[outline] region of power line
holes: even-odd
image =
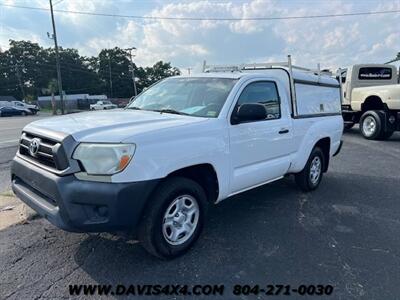
[[[54,9],[55,12],[64,13],[84,15],[107,17],[128,18],[133,19],[156,20],[165,20],[188,21],[257,21],[280,20],[303,19],[329,18],[332,17],[344,17],[357,16],[374,15],[385,14],[400,13],[400,10],[371,11],[365,12],[344,13],[338,14],[313,15],[303,16],[292,16],[270,17],[261,17],[239,18],[234,18],[230,17],[226,18],[200,17],[171,17],[149,16],[128,15],[100,13],[80,11],[66,10],[58,9]],[[0,6],[16,8],[22,9],[26,9],[44,11],[49,11],[49,9],[45,8],[25,6],[6,4],[0,4]]]
[[[60,0],[58,1],[52,5],[54,6],[64,1],[65,0]]]

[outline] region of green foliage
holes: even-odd
[[[111,49],[103,49],[98,56],[89,57],[81,56],[76,49],[66,48],[59,48],[63,91],[68,94],[84,93],[97,94],[105,94],[110,97],[130,98],[133,94],[132,76],[130,70],[130,61],[126,53],[123,49],[116,47]],[[20,41],[10,40],[9,49],[0,53],[0,95],[11,95],[19,99],[35,99],[40,95],[58,94],[58,90],[55,57],[55,52],[53,48],[43,48],[39,44],[28,41]],[[141,68],[134,64],[134,70],[138,92],[157,81],[166,77],[179,74],[179,70],[166,63],[159,61],[152,67]],[[112,88],[109,82],[111,76]]]

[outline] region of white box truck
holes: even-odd
[[[311,70],[295,69],[289,60],[284,63],[249,65],[230,67],[205,66],[205,72],[191,76],[180,76],[164,79],[139,95],[124,109],[83,113],[35,121],[23,129],[18,152],[13,161],[11,172],[13,192],[23,201],[56,226],[69,231],[84,232],[96,232],[122,230],[133,232],[149,252],[161,258],[173,258],[187,251],[198,238],[206,220],[207,207],[237,194],[293,174],[298,185],[303,191],[311,191],[317,188],[328,169],[331,158],[340,151],[343,127],[339,84],[336,79]]]

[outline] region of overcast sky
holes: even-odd
[[[274,61],[283,61],[289,52],[294,58],[296,64],[314,67],[319,61],[323,68],[345,66],[356,63],[376,62],[381,63],[390,60],[400,49],[400,13],[380,15],[309,19],[229,22],[225,21],[201,21],[141,20],[125,18],[92,16],[55,12],[59,43],[62,47],[75,47],[84,55],[96,55],[102,48],[134,46],[138,48],[136,61],[140,65],[150,65],[159,60],[171,61],[173,65],[182,68],[193,67],[198,69],[204,59],[211,63],[232,63]],[[373,1],[369,0],[332,0],[328,1],[304,0],[255,0],[251,1],[235,0],[191,1],[141,0],[64,0],[55,6],[55,9],[116,14],[165,17],[240,18],[298,16],[375,11],[400,10],[400,0]],[[46,32],[51,31],[50,12],[22,9],[0,6],[0,48],[7,49],[9,39],[22,39],[37,42],[45,46],[52,46],[52,41],[47,38]],[[48,0],[0,0],[0,4],[19,5],[48,8]],[[56,3],[61,0],[52,0]]]

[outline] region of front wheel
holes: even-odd
[[[172,259],[185,253],[197,240],[202,230],[208,205],[206,195],[203,188],[199,184],[192,180],[181,177],[167,178],[157,189],[151,200],[145,208],[143,218],[139,226],[138,237],[143,247],[150,253],[160,258],[167,259]]]
[[[325,163],[323,151],[319,147],[315,147],[312,151],[306,164],[302,171],[296,174],[295,175],[295,180],[297,184],[303,191],[308,192],[316,189],[319,185],[322,179],[323,175],[324,165]]]

